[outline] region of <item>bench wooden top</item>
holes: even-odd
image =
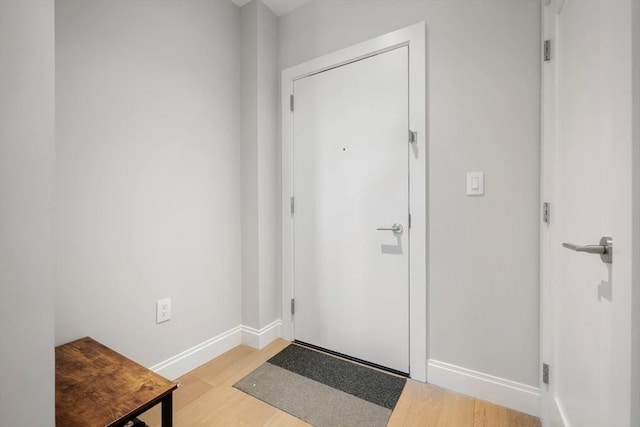
[[[162,398],[176,389],[177,384],[172,382],[88,337],[86,337],[55,348],[56,388],[56,423],[57,427],[76,426],[107,426],[116,425],[145,409],[159,402]]]

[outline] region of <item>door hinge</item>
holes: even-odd
[[[291,313],[292,315],[295,314],[295,300],[293,297],[291,300]]]
[[[417,141],[417,131],[415,131],[409,130],[409,142],[412,143],[416,143]]]
[[[412,218],[410,212],[408,215],[408,227],[411,228],[412,222]]]
[[[543,383],[548,385],[549,383],[549,365],[545,363],[543,363],[542,368],[542,381]]]
[[[550,221],[550,203],[546,202],[544,202],[543,205],[543,213],[542,218],[544,223],[549,223]]]
[[[292,93],[290,96],[290,111],[293,112],[294,110],[294,96]]]
[[[293,214],[294,214],[295,209],[295,205],[294,198],[292,195],[290,198],[290,213]]]
[[[551,59],[551,40],[544,40],[544,61],[550,61]]]

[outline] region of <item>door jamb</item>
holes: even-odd
[[[554,367],[558,365],[556,360],[554,327],[555,323],[555,283],[557,283],[557,270],[554,266],[554,259],[557,259],[559,250],[554,243],[558,241],[557,228],[553,226],[554,217],[559,209],[559,201],[557,197],[557,188],[559,176],[557,172],[557,142],[556,137],[557,121],[557,73],[559,60],[557,48],[558,44],[558,17],[564,0],[549,0],[541,4],[542,27],[541,32],[542,36],[541,47],[544,40],[551,40],[551,61],[541,61],[541,169],[540,174],[541,202],[550,203],[552,213],[548,223],[543,223],[540,228],[540,377],[542,380],[542,363],[549,364],[551,375],[549,384],[540,383],[540,415],[543,425],[566,425],[562,412],[555,398],[555,382],[553,377]]]
[[[282,139],[282,337],[288,340],[294,340],[293,317],[290,311],[291,301],[294,296],[293,279],[293,217],[290,211],[290,198],[293,194],[293,119],[289,101],[294,81],[312,74],[374,55],[401,46],[409,46],[409,128],[417,133],[417,141],[412,143],[410,153],[410,213],[412,217],[409,259],[409,366],[411,379],[427,382],[427,353],[428,349],[427,306],[428,268],[427,245],[428,240],[427,217],[427,147],[426,116],[427,112],[426,93],[426,25],[422,22],[410,26],[283,70],[281,91]]]

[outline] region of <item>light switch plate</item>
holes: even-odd
[[[467,195],[472,196],[480,196],[484,195],[484,172],[467,172],[467,185],[466,187],[467,191]]]

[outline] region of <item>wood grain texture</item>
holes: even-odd
[[[187,374],[179,379],[181,386],[174,394],[174,425],[178,427],[256,426],[281,427],[302,427],[308,424],[236,389],[231,386],[288,345],[287,341],[280,339],[259,351],[246,346],[238,346]],[[541,427],[538,418],[428,384],[408,380],[404,390],[389,420],[388,427],[412,426],[430,427]],[[155,408],[140,417],[152,427],[160,427],[160,408]]]
[[[151,403],[157,402],[177,387],[175,383],[168,380],[88,337],[55,348],[56,391],[56,427],[75,426],[109,426],[127,418]]]

